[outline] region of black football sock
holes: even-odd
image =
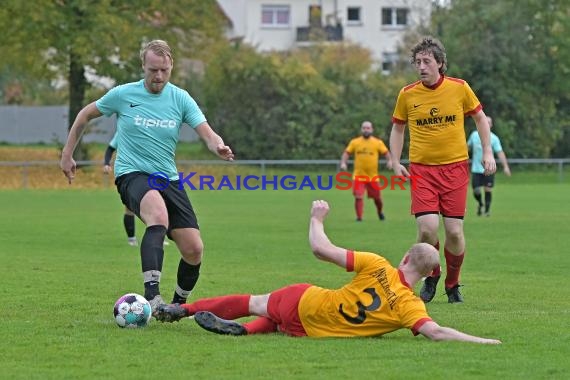
[[[187,299],[191,293],[195,286],[198,280],[200,273],[200,268],[201,264],[193,265],[187,263],[182,259],[180,259],[177,276],[177,286],[173,298],[172,303],[178,303],[182,304],[187,302]]]
[[[492,193],[490,192],[485,192],[485,212],[487,213],[489,212],[492,198]]]
[[[164,255],[164,251],[163,244],[166,233],[166,227],[161,225],[154,225],[146,228],[145,233],[142,239],[141,248],[141,261],[145,291],[145,297],[149,300],[153,299],[156,295],[160,294],[159,285]]]
[[[477,200],[479,207],[483,206],[482,197],[480,192],[474,192],[473,194],[475,199]]]
[[[135,235],[135,219],[134,215],[132,215],[124,214],[124,225],[125,231],[127,235],[129,238],[133,238]]]

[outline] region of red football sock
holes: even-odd
[[[356,214],[358,219],[362,219],[363,211],[363,199],[355,199],[355,208]]]
[[[459,281],[460,272],[464,257],[464,252],[459,255],[455,255],[451,254],[448,250],[444,248],[446,263],[447,273],[445,281],[445,288],[451,288],[457,285]]]
[[[430,273],[430,277],[436,277],[441,275],[441,266],[438,264],[433,270],[431,274]],[[438,240],[434,245],[434,246],[438,251],[439,253],[440,245]]]
[[[251,321],[242,324],[246,330],[247,330],[248,334],[256,334],[271,333],[277,331],[277,324],[267,317],[259,317]]]
[[[250,315],[249,310],[249,305],[250,295],[231,295],[227,296],[224,296],[202,299],[192,303],[182,305],[188,312],[190,316],[199,311],[209,311],[224,319],[235,319],[248,316]]]

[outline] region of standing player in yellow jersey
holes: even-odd
[[[440,326],[428,316],[425,305],[413,292],[414,285],[424,276],[431,272],[439,262],[439,255],[436,249],[426,243],[415,244],[406,253],[396,269],[386,259],[373,253],[352,251],[332,245],[324,230],[324,220],[330,211],[327,202],[318,200],[312,204],[309,232],[309,240],[313,253],[318,259],[335,264],[349,272],[356,272],[351,282],[339,289],[334,290],[308,284],[291,285],[263,295],[240,294],[203,299],[190,304],[159,306],[157,319],[164,322],[172,322],[193,315],[196,322],[206,330],[220,334],[233,335],[261,334],[279,331],[292,336],[329,337],[380,336],[402,328],[410,329],[414,335],[421,334],[432,340],[451,340],[490,344],[500,344],[499,340],[476,337],[450,328]],[[232,320],[253,315],[259,318],[242,324]]]
[[[387,159],[387,168],[392,169],[391,157],[388,149],[382,140],[373,136],[373,124],[369,121],[364,121],[361,126],[361,136],[351,140],[342,155],[340,165],[341,170],[347,170],[347,161],[351,155],[354,155],[353,188],[353,193],[355,200],[356,221],[362,221],[363,211],[363,198],[365,190],[369,198],[373,199],[376,207],[378,216],[380,220],[385,220],[383,209],[383,204],[379,185],[378,172],[379,156],[382,155]]]
[[[449,303],[464,302],[459,289],[459,276],[465,253],[465,241],[463,227],[469,178],[468,154],[464,126],[465,115],[473,117],[481,140],[483,153],[482,160],[485,175],[493,174],[497,170],[490,142],[490,128],[481,104],[466,81],[445,76],[447,61],[444,47],[437,39],[426,37],[412,49],[411,61],[420,76],[420,80],[405,87],[399,93],[392,119],[393,123],[390,145],[395,175],[415,176],[419,178],[411,189],[411,213],[415,215],[417,227],[417,241],[429,243],[439,250],[438,230],[440,213],[442,215],[445,232],[444,252],[447,272],[445,280],[445,288]],[[433,299],[440,276],[439,266],[425,280],[419,296],[428,303]],[[409,172],[400,162],[404,141],[404,134],[406,123],[410,130]]]

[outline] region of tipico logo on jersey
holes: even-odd
[[[416,175],[408,177],[392,175],[388,177],[381,175],[377,175],[373,177],[359,176],[353,179],[352,174],[348,172],[340,172],[335,175],[299,176],[293,175],[273,176],[261,175],[240,175],[230,176],[224,175],[216,177],[212,175],[199,175],[195,172],[185,173],[179,171],[177,180],[170,180],[167,174],[162,172],[156,172],[149,175],[148,180],[149,187],[158,190],[164,190],[169,187],[171,182],[181,190],[187,188],[191,190],[306,190],[350,190],[358,183],[366,183],[378,190],[405,190],[407,182],[414,190],[421,177]]]
[[[138,115],[133,118],[135,126],[141,126],[147,128],[176,128],[178,124],[176,120],[162,120],[158,119],[144,118]]]

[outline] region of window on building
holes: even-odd
[[[291,12],[288,5],[261,5],[261,25],[265,27],[280,28],[284,28],[289,27],[290,23],[290,16]]]
[[[387,26],[402,27],[408,25],[408,21],[409,9],[405,8],[382,8],[382,25]]]
[[[290,6],[286,5],[262,5],[261,19],[261,23],[263,27],[290,27]]]
[[[361,16],[361,8],[359,7],[348,7],[347,12],[347,24],[360,24],[362,23]]]
[[[382,71],[384,74],[388,74],[393,71],[396,66],[399,62],[400,58],[398,54],[399,53],[386,53],[386,52],[382,54]]]

